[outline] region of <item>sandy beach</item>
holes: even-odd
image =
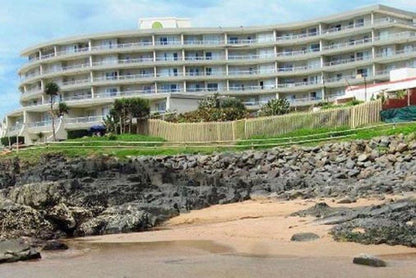
[[[359,200],[355,203],[340,205],[329,199],[281,201],[264,199],[225,205],[219,205],[181,215],[168,221],[157,230],[147,232],[109,235],[83,238],[67,241],[72,248],[68,251],[54,252],[46,252],[42,260],[35,262],[21,262],[0,266],[0,277],[163,277],[353,277],[416,277],[416,249],[402,246],[374,245],[367,245],[345,242],[335,242],[328,233],[331,226],[316,225],[311,217],[304,218],[288,216],[292,213],[312,206],[318,202],[325,201],[331,206],[360,206],[383,203],[379,200]],[[352,264],[352,258],[361,253],[373,254],[387,261],[387,268],[374,268]],[[320,239],[309,242],[290,242],[291,235],[299,232],[312,232],[319,235]]]

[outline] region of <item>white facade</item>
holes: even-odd
[[[387,93],[416,88],[416,68],[404,68],[402,69],[392,70],[390,73],[390,81],[376,84],[372,84],[346,87],[346,94],[338,99],[349,99],[354,98],[361,101],[368,101],[372,98],[377,98],[377,96]]]
[[[50,133],[50,118],[48,114],[48,99],[42,91],[47,81],[54,81],[60,86],[62,98],[70,108],[70,113],[62,120],[61,129],[65,130],[85,128],[101,122],[103,117],[110,109],[114,99],[122,97],[143,97],[151,100],[153,112],[177,111],[185,111],[188,103],[194,103],[196,99],[215,92],[240,98],[251,109],[257,109],[270,98],[286,98],[294,106],[310,105],[323,101],[334,100],[345,93],[346,86],[375,83],[388,80],[390,71],[395,68],[416,67],[416,14],[380,5],[360,9],[319,19],[291,24],[266,26],[225,28],[190,28],[189,20],[173,18],[150,18],[141,21],[139,30],[72,37],[41,44],[26,49],[22,53],[28,60],[19,71],[20,78],[21,108],[7,115],[5,122],[8,136],[18,134],[34,139],[39,132]],[[182,105],[177,102],[182,96],[187,99]],[[175,101],[170,104],[170,96],[175,96]]]
[[[139,20],[139,29],[153,29],[174,28],[189,28],[191,27],[191,23],[189,19],[183,18],[144,18]]]

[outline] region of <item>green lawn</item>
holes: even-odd
[[[3,159],[17,156],[29,162],[35,162],[42,154],[51,153],[61,153],[70,157],[83,156],[106,155],[117,157],[125,160],[128,156],[155,155],[199,154],[210,154],[214,152],[224,152],[228,151],[233,152],[259,148],[264,149],[271,148],[275,146],[288,147],[296,145],[314,146],[328,142],[341,141],[360,139],[370,139],[374,137],[385,135],[401,134],[405,135],[416,132],[416,122],[394,125],[386,125],[380,124],[370,127],[352,130],[348,127],[341,127],[333,129],[328,128],[304,129],[278,136],[271,137],[261,136],[257,136],[247,140],[243,140],[239,141],[234,144],[230,143],[226,146],[204,145],[198,145],[189,143],[189,146],[173,144],[167,142],[161,138],[139,135],[133,135],[127,134],[118,136],[112,140],[107,137],[92,137],[69,140],[61,143],[19,150],[19,153],[14,152],[3,156]]]

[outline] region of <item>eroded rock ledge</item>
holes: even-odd
[[[2,238],[16,238],[24,236],[42,239],[140,231],[151,228],[183,211],[203,208],[211,205],[243,201],[257,195],[273,196],[286,199],[328,197],[353,201],[357,198],[375,196],[382,198],[386,194],[399,194],[416,191],[416,141],[413,136],[380,137],[369,141],[362,140],[329,144],[318,147],[294,147],[290,149],[275,149],[264,151],[248,151],[240,153],[225,153],[206,156],[194,155],[131,158],[127,163],[112,158],[102,157],[69,159],[59,155],[43,156],[37,165],[29,166],[17,160],[4,161],[0,165],[0,225]],[[408,223],[413,220],[408,217],[402,217]],[[391,241],[393,245],[401,241]],[[412,229],[416,227],[407,225]]]

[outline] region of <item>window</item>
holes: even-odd
[[[206,60],[212,60],[212,52],[206,52],[205,55]]]
[[[171,84],[170,87],[170,92],[177,92],[178,91],[177,84]]]
[[[316,44],[311,44],[310,49],[311,47],[311,51],[316,52],[320,51],[320,44],[318,43]]]
[[[317,93],[315,92],[311,92],[310,95],[311,100],[312,99],[316,99],[317,97]]]
[[[143,87],[143,91],[146,93],[151,93],[152,91],[152,86],[148,85],[144,86]]]
[[[356,55],[356,59],[359,61],[363,60],[364,55],[363,52],[357,52]]]
[[[357,75],[359,75],[363,77],[367,77],[368,75],[368,69],[364,68],[362,69],[358,69],[357,71]]]
[[[212,75],[212,68],[206,68],[206,74],[207,76]]]
[[[314,28],[311,28],[308,30],[308,34],[312,36],[317,35],[317,29],[315,26]]]
[[[167,45],[168,43],[168,38],[166,37],[161,37],[159,40],[161,45]]]
[[[230,37],[229,42],[231,44],[237,44],[238,42],[238,37]]]
[[[360,27],[364,26],[364,18],[358,18],[360,19],[356,19],[355,23],[355,27]]]
[[[105,75],[107,80],[116,80],[118,76],[118,72],[114,71],[115,72],[107,72]]]
[[[174,61],[177,61],[178,59],[178,53],[173,53],[173,57]]]
[[[173,74],[174,76],[178,76],[178,69],[176,68],[173,69]]]
[[[208,91],[218,91],[218,83],[208,83],[207,86]]]

